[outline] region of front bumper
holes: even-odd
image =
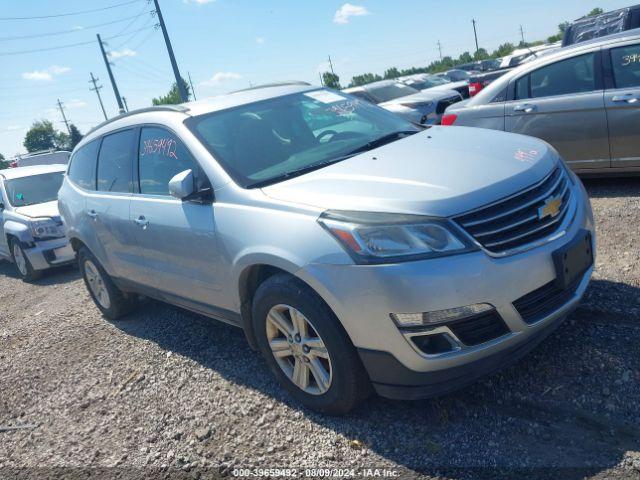
[[[381,395],[396,398],[423,398],[453,390],[520,358],[551,333],[578,304],[588,285],[593,265],[584,275],[559,305],[534,322],[526,322],[514,305],[515,301],[554,281],[557,275],[551,254],[571,241],[582,230],[590,231],[595,242],[593,219],[587,195],[579,181],[573,188],[579,205],[563,236],[525,252],[502,258],[493,257],[481,250],[463,255],[413,262],[383,265],[340,265],[310,264],[297,273],[321,295],[337,315],[359,353],[373,385]],[[478,303],[490,303],[508,327],[509,333],[477,345],[436,355],[427,355],[412,346],[407,336],[391,320],[390,313],[438,311]]]
[[[71,263],[75,260],[75,253],[72,248],[68,238],[63,238],[34,242],[27,245],[22,244],[24,253],[34,270],[44,270],[52,267],[59,266]]]

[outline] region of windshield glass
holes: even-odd
[[[247,188],[267,185],[345,158],[351,154],[380,146],[374,143],[383,138],[394,142],[396,133],[414,133],[421,130],[407,121],[387,111],[347,94],[322,89],[270,99],[195,117],[186,121],[187,125],[207,148],[232,178],[240,185]]]
[[[398,98],[414,94],[420,91],[407,85],[398,82],[377,86],[366,86],[368,93],[376,99],[378,103],[389,101]]]
[[[57,200],[59,191],[61,187],[63,179],[63,172],[54,172],[7,180],[5,182],[5,188],[9,203],[15,207],[31,205]]]

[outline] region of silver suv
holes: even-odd
[[[343,93],[309,86],[287,84],[253,89],[175,107],[159,107],[126,114],[91,131],[75,149],[60,195],[60,207],[88,289],[106,318],[116,319],[130,311],[141,293],[244,328],[249,345],[260,350],[273,373],[292,396],[311,408],[336,415],[353,409],[373,389],[390,398],[422,398],[453,390],[522,356],[553,330],[579,302],[592,273],[594,238],[593,220],[585,189],[548,144],[529,137],[480,129],[434,127],[426,131],[376,106]]]
[[[26,281],[37,280],[45,270],[72,262],[76,257],[70,245],[57,207],[57,194],[63,180],[66,165],[41,165],[0,170],[0,256],[11,260],[15,265],[22,279]]]

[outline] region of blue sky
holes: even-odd
[[[331,55],[335,70],[345,85],[354,74],[369,72],[381,73],[391,65],[399,68],[424,65],[438,57],[436,41],[442,42],[443,54],[455,56],[474,47],[471,17],[477,20],[480,46],[491,50],[507,40],[516,43],[520,40],[519,25],[523,25],[526,40],[542,39],[556,32],[559,21],[575,19],[597,6],[608,10],[636,3],[629,0],[535,0],[473,0],[319,0],[159,0],[182,74],[185,78],[190,72],[198,99],[255,84],[280,80],[297,79],[319,83],[318,72],[327,69],[327,55]],[[130,108],[149,106],[153,97],[165,93],[172,82],[172,73],[160,31],[154,29],[155,19],[148,14],[153,8],[146,0],[62,0],[26,0],[19,2],[4,0],[0,16],[0,57],[4,64],[0,72],[0,152],[9,157],[24,150],[22,143],[25,132],[35,119],[49,118],[62,130],[64,125],[55,104],[58,98],[65,103],[68,118],[84,132],[103,119],[96,95],[89,90],[89,71],[100,78],[102,96],[109,116],[118,111],[95,38],[97,32],[104,38],[115,37],[108,41],[118,85]],[[121,5],[96,12],[74,15],[68,13],[117,5]],[[36,52],[31,51],[85,42],[89,43],[68,48]],[[20,20],[6,17],[28,17],[58,15],[52,18]],[[64,33],[27,38],[12,38],[48,34],[54,32]]]

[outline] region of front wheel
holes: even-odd
[[[337,415],[344,414],[355,408],[371,392],[368,377],[354,347],[331,310],[310,288],[294,277],[284,274],[278,274],[266,280],[258,289],[254,297],[252,317],[259,347],[270,368],[284,388],[295,398],[308,407],[321,412]]]
[[[13,262],[17,269],[20,276],[23,281],[30,282],[34,281],[42,277],[42,271],[34,270],[29,260],[24,253],[19,241],[17,239],[13,238],[10,243],[12,258]]]
[[[105,317],[111,320],[117,320],[131,311],[135,305],[135,300],[132,296],[121,291],[115,284],[108,274],[93,255],[89,251],[85,246],[78,253],[79,266],[86,286],[94,302]]]

